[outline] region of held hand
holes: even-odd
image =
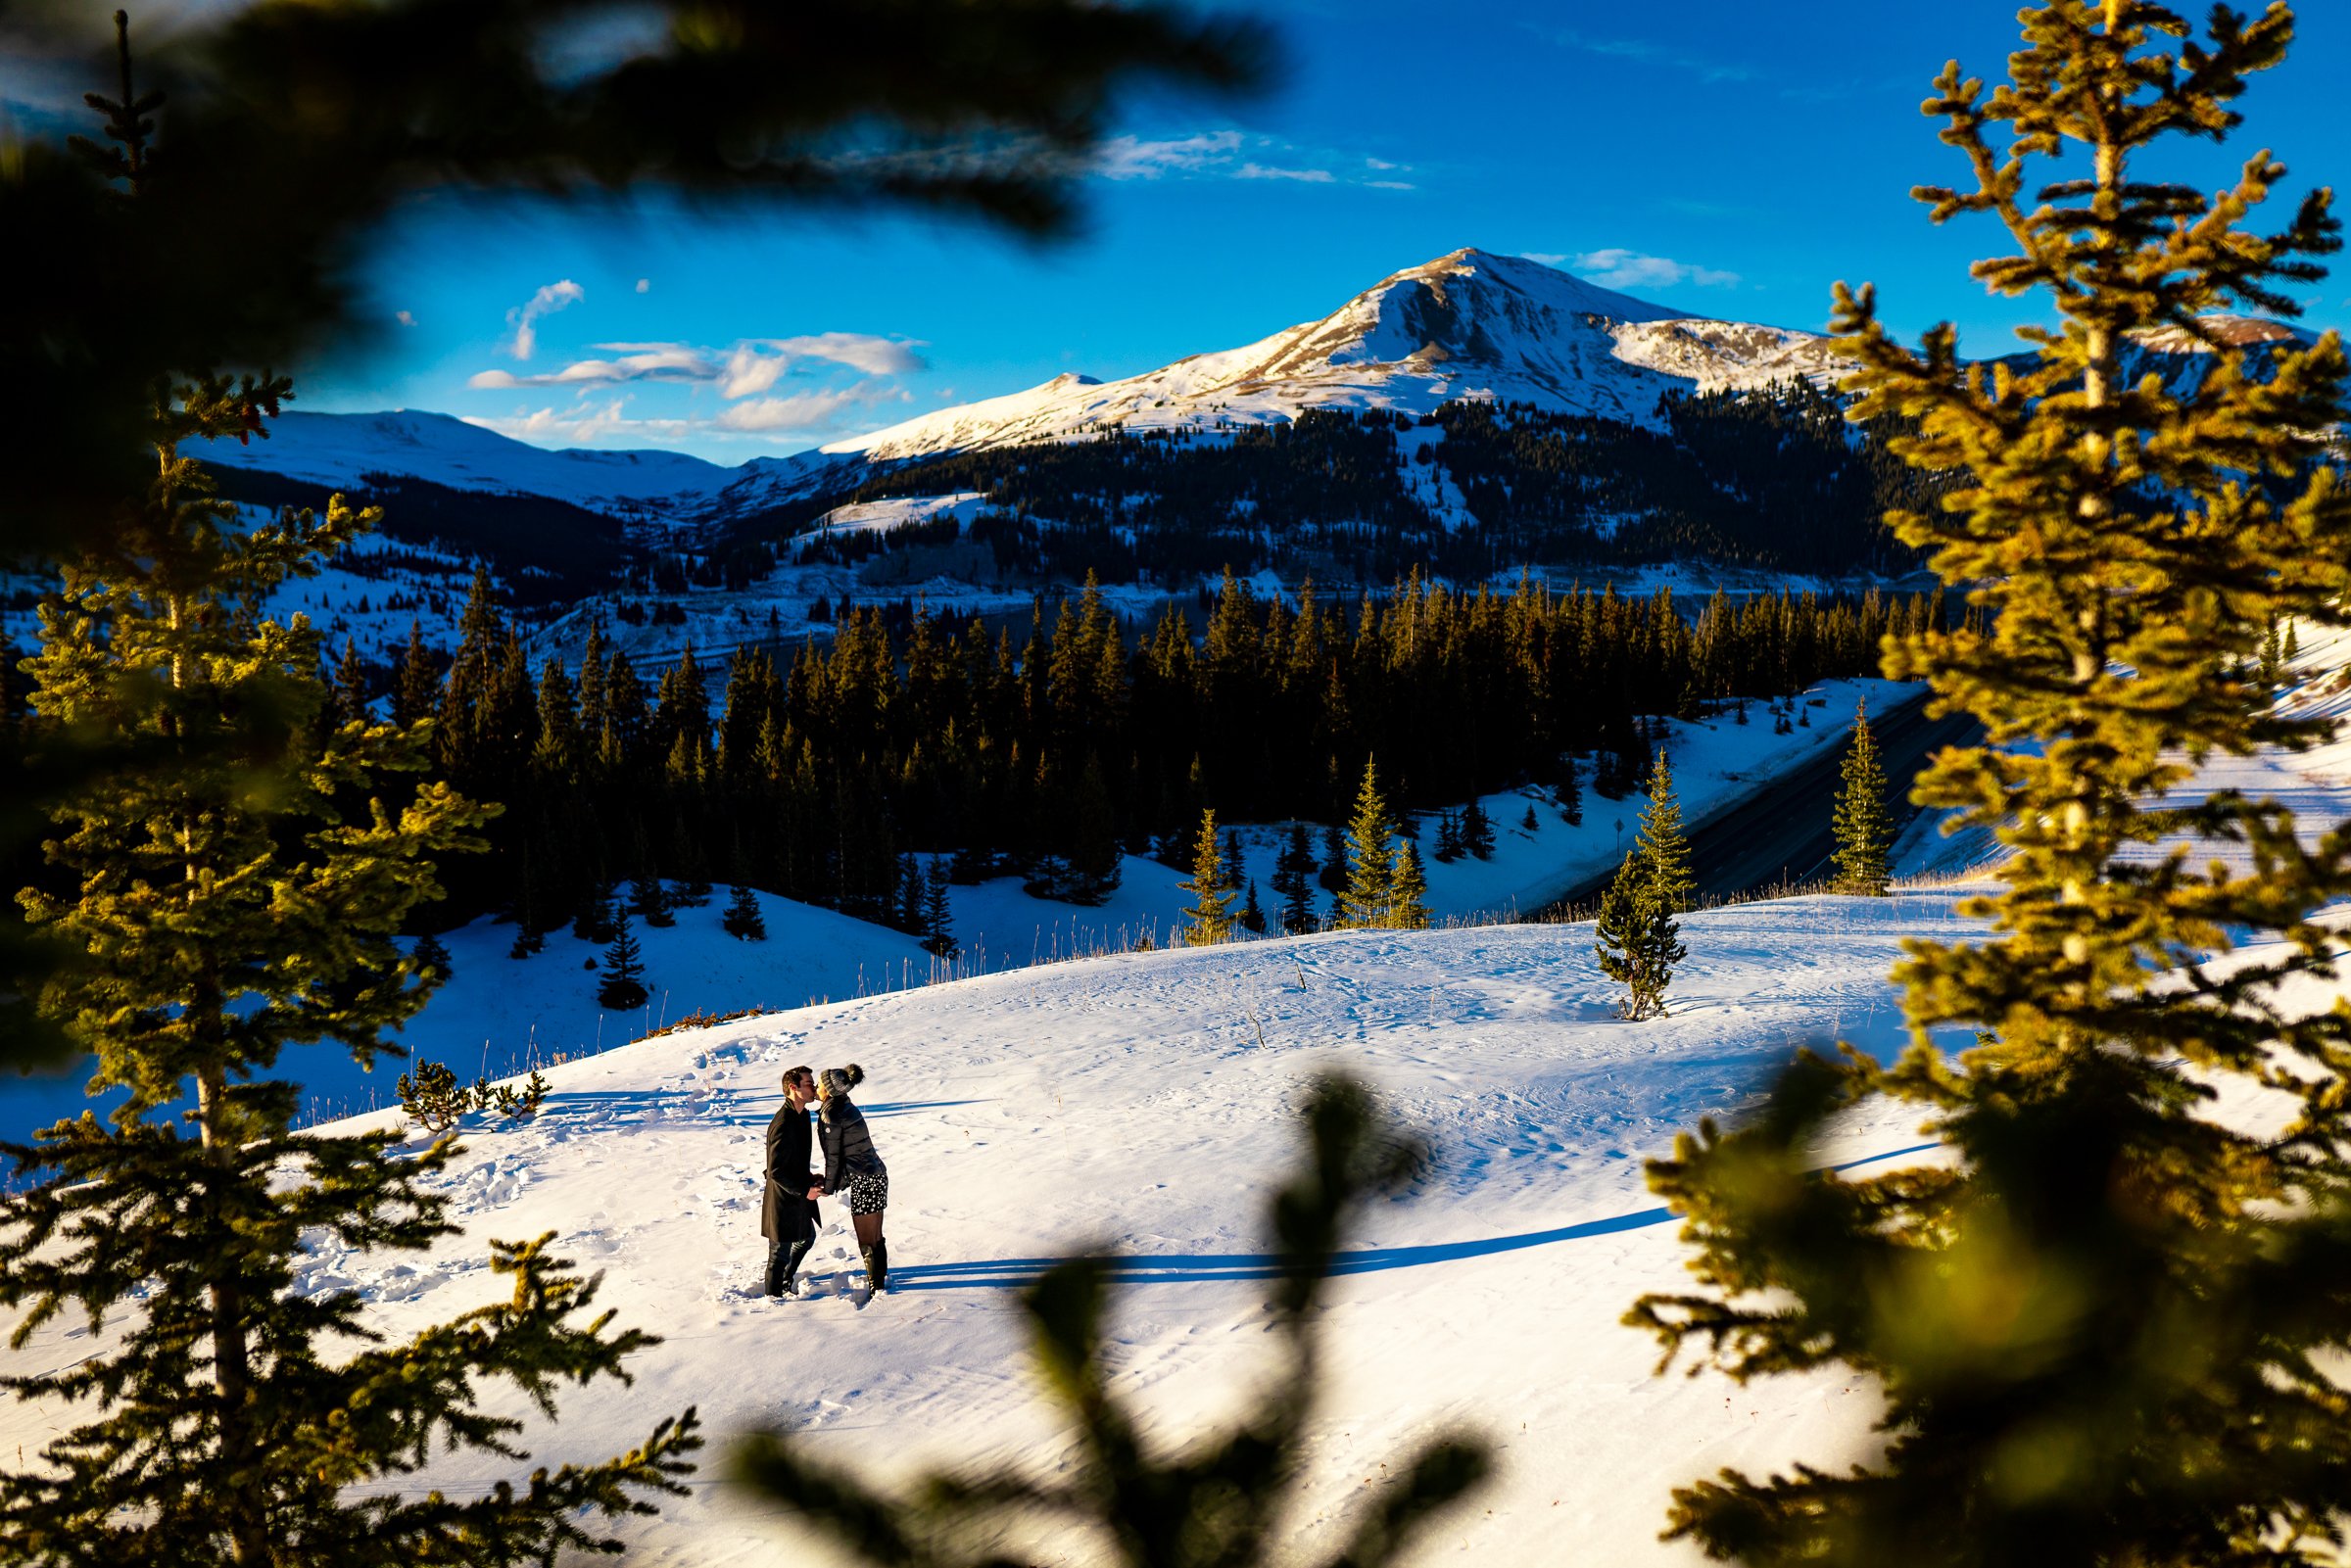
[[[820,1186],[813,1186],[806,1192],[806,1200],[813,1202],[824,1196],[824,1189]]]

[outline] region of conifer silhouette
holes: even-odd
[[[648,998],[644,984],[641,948],[624,915],[617,918],[615,934],[603,957],[599,991],[599,1004],[607,1010],[628,1011],[643,1007]]]

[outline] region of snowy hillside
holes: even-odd
[[[1681,1278],[1673,1230],[1644,1189],[1639,1162],[1703,1114],[1738,1109],[1795,1042],[1840,1034],[1884,1052],[1897,1039],[1886,974],[1902,935],[1958,933],[1946,899],[1807,900],[1694,916],[1673,1017],[1645,1026],[1614,1021],[1585,927],[1335,934],[1223,949],[1124,956],[998,975],[660,1038],[549,1070],[554,1093],[535,1124],[466,1129],[467,1153],[450,1172],[465,1236],[420,1259],[313,1254],[305,1283],[376,1295],[391,1332],[474,1306],[496,1288],[481,1260],[485,1239],[556,1231],[558,1251],[605,1273],[605,1304],[667,1339],[635,1361],[636,1389],[573,1394],[540,1463],[631,1442],[653,1412],[695,1403],[719,1437],[768,1422],[804,1432],[821,1457],[899,1469],[943,1456],[1055,1463],[1061,1442],[1032,1393],[1014,1289],[1059,1252],[1106,1244],[1131,1253],[1130,1289],[1115,1315],[1117,1384],[1172,1442],[1217,1418],[1262,1355],[1262,1204],[1290,1160],[1299,1091],[1312,1073],[1335,1067],[1366,1076],[1437,1157],[1419,1190],[1380,1207],[1352,1243],[1328,1316],[1333,1398],[1317,1423],[1315,1482],[1288,1532],[1319,1543],[1415,1433],[1458,1420],[1486,1430],[1501,1451],[1498,1482],[1428,1541],[1422,1560],[1619,1565],[1696,1561],[1655,1542],[1668,1486],[1724,1465],[1830,1457],[1864,1438],[1869,1397],[1836,1376],[1754,1388],[1653,1375],[1654,1348],[1615,1322],[1636,1294]],[[756,1174],[783,1067],[853,1062],[868,1069],[863,1099],[891,1176],[894,1293],[863,1307],[848,1286],[854,1251],[830,1206],[810,1299],[774,1304],[757,1297]],[[645,1563],[717,1565],[831,1560],[705,1476],[690,1497],[626,1529]],[[1835,1163],[1914,1150],[1920,1140],[1899,1113],[1854,1124],[1820,1154]],[[84,1354],[78,1326],[47,1329],[10,1359],[24,1368]],[[30,1441],[47,1428],[43,1411],[8,1406],[0,1442]],[[443,1463],[419,1479],[464,1493],[498,1472]]]
[[[410,477],[459,490],[542,496],[611,514],[684,515],[700,507],[712,494],[739,477],[735,471],[689,454],[663,451],[550,450],[518,442],[447,414],[412,409],[361,414],[331,414],[290,410],[269,422],[267,438],[248,444],[225,440],[193,443],[187,454],[216,465],[261,471],[324,486],[365,490],[374,476]]]

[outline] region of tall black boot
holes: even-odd
[[[867,1257],[870,1288],[877,1294],[887,1290],[888,1271],[888,1251],[886,1238],[878,1238]]]
[[[796,1273],[802,1260],[813,1244],[809,1240],[786,1245],[780,1242],[770,1246],[765,1282],[765,1293],[770,1297],[796,1295]]]
[[[770,1293],[793,1296],[797,1295],[796,1274],[805,1257],[813,1246],[813,1240],[804,1240],[792,1244],[782,1269],[781,1291]]]

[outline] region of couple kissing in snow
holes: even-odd
[[[760,1228],[769,1245],[764,1291],[770,1297],[797,1295],[796,1271],[815,1241],[821,1222],[817,1200],[828,1195],[846,1198],[872,1293],[887,1289],[888,1255],[882,1227],[888,1200],[888,1171],[875,1150],[865,1118],[849,1095],[864,1078],[863,1069],[855,1064],[815,1072],[803,1065],[788,1069],[782,1081],[787,1104],[771,1120],[766,1137],[765,1188]],[[813,1134],[823,1151],[825,1170],[821,1178],[811,1169],[812,1132],[808,1110],[812,1103],[821,1107]]]

